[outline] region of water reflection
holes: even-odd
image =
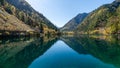
[[[60,40],[56,42],[43,56],[41,56],[35,60],[33,62],[29,67],[30,68],[116,68],[112,65],[103,63],[103,62],[96,58],[91,55],[87,54],[80,54],[73,50],[62,41]]]
[[[53,37],[42,37],[38,38],[34,37],[30,38],[28,37],[16,38],[12,38],[4,39],[0,40],[0,68],[39,68],[120,68],[120,37],[106,36],[96,36],[92,35],[94,36],[83,36],[75,37],[71,36],[71,37],[64,36],[59,38],[60,39]]]
[[[106,63],[111,64],[113,64],[116,68],[120,68],[120,41],[119,36],[115,37],[116,36],[96,36],[92,35],[94,36],[87,36],[71,37],[62,37],[61,39],[73,49],[77,52],[81,54],[90,54],[95,57]],[[81,53],[81,49],[82,47],[82,51]]]
[[[57,39],[53,38],[47,38],[46,40],[46,37],[36,38],[26,38],[22,37],[24,38],[20,38],[4,39],[0,40],[0,68],[26,68],[30,65],[32,61],[41,55],[43,55],[45,51],[47,51],[54,43],[54,41],[55,43]]]

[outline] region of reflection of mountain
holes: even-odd
[[[43,40],[46,38],[31,38],[25,39],[27,38],[23,38],[19,39],[11,40],[5,41],[5,42],[0,44],[0,68],[27,68],[32,61],[41,55],[45,53],[43,52],[47,52],[45,51],[50,48],[56,41],[58,39],[53,38],[49,40],[45,41]],[[2,40],[1,42],[3,42]],[[18,41],[15,41],[16,40]]]
[[[65,42],[72,48],[79,53],[79,50],[80,52],[81,48],[83,48],[82,50],[88,51],[86,52],[96,57],[97,58],[98,58],[103,61],[107,63],[113,64],[117,67],[120,67],[119,63],[120,65],[120,40],[116,38],[110,37],[112,36],[106,36],[108,37],[104,36],[99,37],[101,36],[96,36],[88,37],[90,36],[86,37],[88,36],[84,37],[86,36],[80,36],[82,37],[78,37],[72,38],[73,37],[69,38],[64,38],[63,42],[64,41]]]
[[[70,47],[74,50],[81,54],[86,54],[87,53],[83,47],[79,42],[77,39],[76,41],[74,37],[65,37],[63,38],[62,36],[61,40],[63,40],[68,46],[69,44],[69,48]]]

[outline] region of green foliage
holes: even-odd
[[[8,6],[5,8],[6,12],[7,12],[11,14],[13,14],[13,13],[10,6]]]
[[[114,2],[111,4],[104,5],[90,13],[84,20],[79,26],[78,24],[77,31],[81,32],[85,32],[90,33],[92,31],[94,31],[93,33],[96,31],[94,30],[98,30],[99,33],[100,31],[100,29],[105,29],[103,30],[108,31],[109,34],[117,34],[118,32],[119,31],[120,31],[119,25],[120,23],[120,12],[119,14],[120,10],[120,5],[119,7],[120,3],[120,2]],[[103,34],[105,34],[104,32]]]
[[[0,5],[5,5],[6,1],[5,3],[5,0],[0,0]]]
[[[55,30],[58,28],[52,24],[49,20],[46,19],[48,18],[46,18],[41,14],[36,11],[24,0],[18,1],[20,0],[0,0],[0,5],[1,5],[5,8],[1,8],[3,9],[10,14],[15,16],[20,20],[31,27],[31,28],[36,30],[42,33],[44,33],[43,27],[44,29],[45,27],[46,25],[47,27],[45,28],[49,28]],[[42,25],[44,24],[45,26]]]

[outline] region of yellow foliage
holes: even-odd
[[[30,34],[34,34],[34,32],[29,32]]]
[[[7,17],[0,13],[0,18],[5,19],[3,20],[7,20]]]
[[[9,35],[10,33],[6,31],[5,34]]]
[[[1,36],[3,34],[1,33],[0,33]]]

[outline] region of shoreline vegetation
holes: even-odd
[[[28,31],[30,32],[24,31],[14,31],[4,30],[0,30],[0,37],[9,37],[7,36],[11,37],[15,37],[26,36],[26,37],[29,36],[27,37],[32,36],[40,36],[38,37],[45,36],[54,36],[59,35],[61,34],[57,32],[55,33],[48,33],[50,32],[44,33],[40,33],[36,31],[37,32],[33,31]]]
[[[107,34],[101,33],[95,33],[83,32],[79,32],[75,33],[77,32],[68,31],[66,32],[61,32],[61,34],[68,35],[77,35],[75,34],[80,35],[119,35],[120,33],[114,33],[110,34],[112,33]]]
[[[35,10],[24,0],[1,0],[0,3],[0,36],[6,37],[9,36],[43,36],[60,35],[119,35],[120,33],[120,0],[115,0],[113,3],[104,5],[95,10],[90,13],[87,13],[79,14],[71,20],[63,27],[59,29],[46,18],[43,14],[39,13]]]

